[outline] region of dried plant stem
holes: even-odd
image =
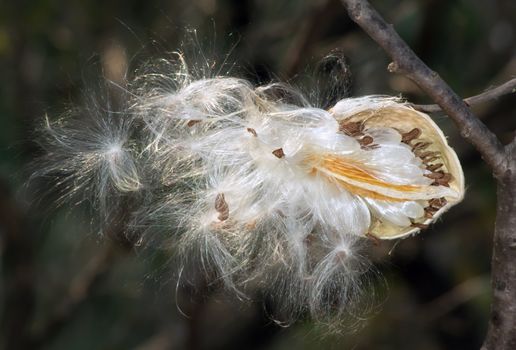
[[[488,330],[482,349],[516,349],[516,264],[516,195],[516,138],[508,145],[504,147],[495,135],[477,118],[473,115],[468,106],[449,86],[416,55],[394,30],[366,0],[342,0],[351,18],[373,39],[383,48],[393,61],[389,66],[390,71],[404,74],[420,86],[455,123],[462,136],[476,148],[491,169],[498,183],[497,214],[495,226],[492,262],[492,279],[493,299]],[[479,100],[481,96],[476,96],[475,100]],[[514,84],[513,80],[507,83]]]
[[[516,92],[516,78],[514,78],[496,87],[489,89],[486,91],[477,95],[463,99],[467,105],[472,106],[493,100],[494,100],[504,95],[510,94]],[[438,104],[431,104],[425,105],[411,104],[415,109],[423,112],[430,113],[438,112],[442,110]]]

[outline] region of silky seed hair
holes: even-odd
[[[112,221],[121,220],[120,209],[126,206],[126,198],[141,191],[143,187],[138,161],[138,152],[136,140],[132,139],[134,131],[133,120],[127,113],[127,94],[119,90],[117,96],[111,95],[108,88],[105,84],[95,91],[89,91],[84,94],[83,103],[69,108],[61,117],[54,119],[46,116],[42,122],[37,141],[43,151],[43,156],[35,162],[31,180],[44,179],[48,182],[39,196],[53,195],[56,206],[78,205],[86,202],[90,203],[96,225],[102,231],[112,226]]]
[[[73,204],[76,196],[91,201],[105,228],[113,224],[108,220],[117,211],[124,211],[124,230],[140,244],[171,248],[176,258],[181,284],[195,281],[200,271],[209,285],[221,286],[242,299],[252,298],[259,289],[274,302],[273,318],[288,324],[308,314],[320,323],[343,331],[342,320],[361,320],[371,309],[375,281],[380,280],[367,256],[368,246],[380,240],[407,237],[425,228],[451,206],[462,200],[464,185],[460,164],[441,131],[429,117],[412,109],[397,98],[380,96],[341,99],[325,108],[316,107],[297,89],[279,82],[256,87],[246,80],[212,73],[206,66],[189,66],[181,52],[174,59],[140,69],[134,79],[128,81],[123,108],[115,113],[108,105],[91,101],[82,108],[45,125],[42,145],[47,155],[35,176],[51,177],[61,196],[59,201]],[[122,199],[131,199],[132,206],[123,205]]]

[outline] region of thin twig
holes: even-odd
[[[464,102],[469,106],[473,106],[496,99],[502,96],[507,94],[516,93],[516,78],[513,78],[505,83],[474,96],[464,99]],[[437,104],[430,104],[424,105],[412,104],[412,107],[422,112],[431,113],[439,112],[443,109]]]
[[[350,16],[372,38],[383,48],[393,61],[388,67],[391,72],[402,73],[415,82],[426,94],[430,96],[455,123],[462,136],[476,148],[493,171],[495,177],[503,176],[507,168],[503,146],[496,136],[478,119],[474,116],[469,108],[455,92],[441,79],[439,75],[428,67],[423,62],[400,37],[391,25],[387,24],[375,9],[365,0],[342,0],[347,9]]]

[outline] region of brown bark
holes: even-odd
[[[516,93],[516,77],[496,87],[489,89],[486,91],[477,95],[463,99],[468,106],[472,106],[493,100],[495,100],[504,95],[508,94],[512,94]],[[441,107],[437,104],[423,105],[411,104],[414,108],[420,111],[428,113],[432,113],[441,111]]]
[[[516,200],[516,140],[506,147],[510,163],[509,168],[505,175],[497,181],[497,212],[493,242],[493,252],[491,266],[491,282],[493,297],[487,335],[482,350],[501,349],[516,349]]]

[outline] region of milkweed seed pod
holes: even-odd
[[[402,238],[420,231],[463,198],[464,180],[459,161],[437,125],[426,115],[391,97],[369,96],[339,100],[330,110],[315,107],[298,91],[287,85],[278,83],[257,87],[243,79],[195,74],[179,54],[177,62],[168,66],[169,71],[144,74],[130,83],[132,100],[127,110],[116,114],[102,112],[84,116],[104,128],[48,127],[52,141],[47,148],[53,159],[67,166],[64,170],[55,162],[41,169],[40,176],[65,170],[66,190],[73,192],[95,189],[95,195],[103,199],[103,189],[136,196],[128,230],[145,232],[141,239],[151,241],[158,232],[176,249],[182,279],[190,279],[188,266],[197,266],[210,282],[218,282],[245,298],[252,287],[266,290],[291,320],[308,312],[321,322],[357,313],[360,297],[368,287],[367,277],[372,271],[365,249],[372,236],[382,239]]]
[[[455,152],[448,146],[445,136],[429,116],[391,99],[371,97],[339,101],[331,110],[339,123],[341,131],[357,139],[363,150],[362,163],[350,159],[351,164],[331,164],[352,192],[365,196],[373,217],[369,232],[376,237],[384,239],[402,238],[415,233],[433,222],[450,207],[462,200],[464,193],[464,178],[461,166]],[[352,173],[345,170],[352,166]]]

